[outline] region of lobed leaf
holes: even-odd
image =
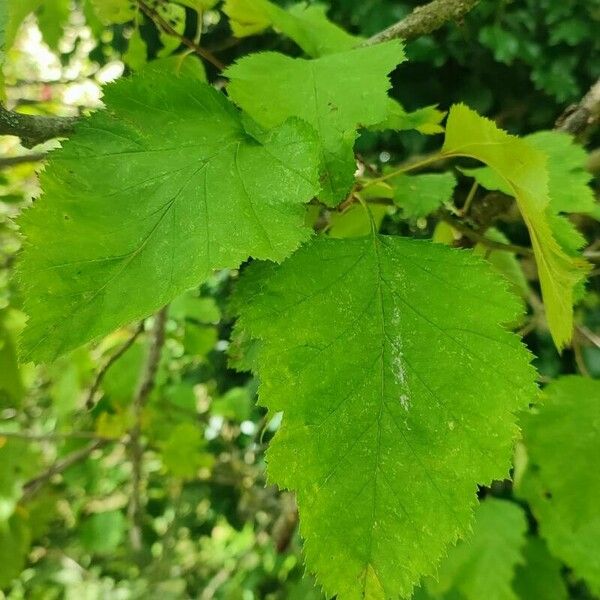
[[[408,597],[421,576],[431,572],[449,545],[467,533],[476,501],[477,485],[507,476],[516,428],[513,412],[529,404],[537,391],[528,353],[518,339],[500,326],[515,319],[519,305],[485,263],[469,253],[426,242],[376,235],[351,239],[317,238],[280,266],[260,264],[247,270],[233,304],[241,313],[236,332],[256,341],[251,362],[260,378],[259,400],[272,414],[283,410],[283,423],[268,451],[268,471],[271,481],[297,492],[308,569],[315,572],[327,595],[346,599]]]
[[[309,4],[301,2],[284,9],[267,0],[226,0],[223,10],[229,19],[232,30],[235,36],[241,38],[261,33],[268,28],[272,27],[298,44],[305,53],[312,57],[318,57],[337,52],[349,50],[361,43],[362,38],[350,34],[329,20],[326,15],[326,7],[321,4]]]
[[[375,124],[385,119],[389,105],[387,91],[391,85],[387,75],[405,58],[402,45],[398,40],[339,53],[312,60],[296,59],[272,52],[253,54],[240,60],[225,72],[229,79],[228,92],[232,100],[263,126],[275,127],[291,116],[301,117],[316,129],[322,148],[322,200],[332,207],[344,198],[353,185],[356,166],[353,150],[357,127]]]
[[[562,560],[584,579],[595,594],[600,594],[600,478],[589,475],[594,469],[594,461],[600,454],[600,382],[579,376],[567,376],[552,382],[544,391],[544,404],[523,419],[523,436],[528,458],[526,470],[518,477],[517,493],[528,501],[539,524],[541,536],[545,539],[552,554]]]
[[[522,551],[526,541],[527,522],[523,510],[516,504],[503,500],[490,498],[480,503],[476,510],[473,530],[467,537],[451,550],[440,566],[435,580],[428,581],[427,588],[434,598],[444,598],[448,592],[456,592],[462,600],[518,600],[511,584],[517,567],[525,562]]]
[[[446,136],[442,152],[443,156],[467,156],[482,161],[492,168],[511,190],[516,199],[530,234],[531,241],[536,258],[549,327],[556,346],[561,350],[572,337],[574,288],[584,279],[589,267],[585,260],[568,255],[556,239],[550,219],[549,179],[546,164],[546,156],[532,145],[497,128],[493,122],[479,115],[464,105],[458,104],[451,108],[446,126]]]
[[[193,77],[177,77],[155,72],[121,81],[107,89],[105,99],[108,108],[83,121],[64,148],[54,153],[40,181],[45,194],[19,218],[25,242],[18,270],[26,298],[24,307],[30,318],[22,338],[23,356],[46,361],[107,333],[124,324],[147,315],[208,276],[214,268],[236,267],[250,256],[280,261],[311,235],[303,223],[303,206],[317,191],[318,150],[312,129],[295,119],[266,134],[254,126],[252,135],[243,127],[247,123],[223,95]]]

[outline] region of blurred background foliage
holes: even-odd
[[[136,598],[309,599],[322,597],[303,570],[294,499],[266,484],[264,450],[279,425],[277,419],[267,421],[256,403],[257,381],[232,369],[228,360],[232,321],[226,301],[239,273],[225,271],[173,302],[167,311],[166,340],[154,389],[141,418],[145,445],[139,489],[132,489],[132,462],[125,443],[135,417],[131,403],[147,353],[152,320],[117,331],[95,347],[79,349],[49,366],[18,365],[15,340],[24,323],[17,282],[10,276],[20,244],[13,218],[37,195],[36,162],[56,141],[27,152],[14,137],[0,139],[0,270],[0,590],[0,598],[44,600],[124,599]],[[394,73],[394,94],[408,110],[437,103],[442,109],[462,100],[516,134],[553,127],[555,119],[600,76],[600,0],[483,0],[461,25],[451,25],[407,45],[409,60]],[[185,67],[219,85],[219,76],[212,64],[204,65],[180,43],[180,35],[202,44],[227,64],[249,51],[274,49],[298,56],[298,47],[272,31],[240,40],[233,38],[219,3],[208,0],[192,0],[179,3],[149,2],[173,31],[122,0],[23,0],[14,4],[21,11],[4,67],[8,106],[35,115],[78,115],[100,106],[103,84],[157,60],[170,61],[174,71]],[[542,382],[563,373],[583,372],[600,378],[600,288],[597,268],[577,312],[578,333],[573,348],[559,357],[544,326],[531,311],[521,331],[535,355]],[[349,31],[368,37],[405,16],[418,2],[379,0],[330,0],[329,17]],[[366,162],[381,165],[429,150],[440,142],[417,133],[364,133],[356,146]],[[384,230],[431,237],[435,222],[410,223],[382,214]],[[131,541],[131,494],[140,494],[146,501],[141,521],[141,548]],[[600,253],[598,223],[580,218],[591,252]],[[570,598],[591,598],[587,589],[566,574]],[[501,226],[516,243],[524,233],[521,225],[509,219]],[[589,169],[597,175],[599,138],[591,137]],[[481,493],[507,496],[507,482]]]

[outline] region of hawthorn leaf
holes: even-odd
[[[58,51],[59,47],[59,43],[64,33],[64,29],[68,22],[71,11],[71,4],[70,0],[43,0],[38,3],[37,18],[38,24],[44,40],[53,51]]]
[[[475,252],[485,257],[492,265],[495,269],[499,272],[510,282],[512,291],[523,300],[528,298],[530,291],[528,283],[521,263],[512,252],[503,250],[493,249],[480,242],[474,248]],[[486,238],[493,241],[509,245],[510,241],[504,233],[495,228],[490,228],[485,233]],[[523,313],[526,313],[526,306],[523,304]]]
[[[204,280],[215,268],[236,267],[250,256],[281,261],[312,233],[304,225],[304,204],[318,192],[318,147],[311,127],[293,118],[267,134],[254,125],[252,135],[244,127],[247,121],[223,95],[195,78],[155,72],[122,80],[106,89],[106,109],[81,122],[72,138],[53,154],[40,180],[44,194],[19,220],[25,243],[18,268],[29,321],[22,337],[23,355],[45,361],[153,312],[184,291]]]
[[[28,552],[31,544],[31,535],[25,519],[22,515],[15,513],[9,520],[0,522],[0,589],[5,589],[21,574],[25,566]]]
[[[583,578],[595,594],[600,593],[600,478],[590,475],[595,469],[595,462],[600,453],[600,381],[578,376],[567,376],[553,382],[544,389],[544,403],[523,418],[523,439],[528,459],[525,471],[515,478],[519,483],[516,490],[519,496],[528,501],[539,524],[541,536],[545,539],[552,554],[566,563],[579,577]]]
[[[544,541],[538,537],[529,537],[523,551],[524,563],[517,566],[513,583],[513,587],[518,598],[522,600],[542,599],[547,600],[568,600],[569,594],[562,576],[562,563],[550,554]]]
[[[480,600],[484,598],[491,600],[518,600],[511,584],[515,573],[516,567],[524,562],[522,551],[526,541],[527,522],[523,510],[516,504],[503,500],[489,498],[479,504],[475,512],[475,519],[472,531],[466,538],[449,551],[448,555],[442,562],[435,579],[428,580],[427,587],[433,598],[441,598],[454,591],[464,600]]]
[[[16,343],[16,335],[20,327],[16,324],[13,316],[17,311],[3,310],[0,313],[0,373],[2,374],[0,378],[0,408],[5,408],[9,406],[15,407],[20,405],[24,392],[24,386],[23,375],[19,364]]]
[[[572,136],[564,132],[556,131],[540,131],[525,137],[526,141],[547,155],[548,185],[550,200],[549,205],[553,213],[577,213],[586,214],[600,220],[600,204],[596,201],[593,191],[590,186],[593,176],[586,168],[588,155],[584,148],[575,142]],[[498,190],[513,196],[509,185],[498,175],[487,167],[471,169],[463,169],[466,174],[475,178],[480,185],[490,190]]]
[[[401,104],[395,100],[390,98],[389,100],[388,113],[385,120],[372,126],[370,129],[377,131],[389,130],[402,131],[413,129],[425,135],[431,135],[443,133],[444,129],[441,122],[447,113],[439,110],[436,105],[432,105],[420,108],[408,113]]]
[[[85,518],[78,533],[83,546],[88,552],[98,555],[108,555],[114,553],[123,539],[126,532],[127,525],[127,521],[121,510],[114,510],[95,513]]]
[[[132,20],[136,17],[136,9],[134,0],[87,0],[91,5],[94,10],[96,15],[101,22],[106,25],[113,24],[123,24]]]
[[[402,43],[396,40],[374,46],[355,49],[311,60],[291,58],[275,52],[253,54],[241,59],[225,72],[229,78],[228,93],[232,100],[263,126],[268,128],[277,126],[293,115],[305,120],[316,129],[322,146],[321,200],[332,207],[343,199],[352,186],[356,167],[353,149],[357,127],[376,124],[386,118],[389,100],[387,93],[390,86],[388,75],[404,58]]]
[[[233,305],[242,312],[236,329],[257,342],[254,364],[260,381],[259,398],[271,415],[283,410],[283,421],[267,453],[269,480],[297,493],[307,566],[315,573],[326,594],[344,600],[408,597],[422,576],[431,573],[449,545],[468,532],[476,502],[477,485],[507,476],[516,428],[513,412],[528,405],[537,392],[529,354],[518,338],[500,325],[515,319],[519,305],[486,263],[471,253],[423,241],[373,235],[350,239],[316,238],[280,266],[260,264],[246,270]]]
[[[228,17],[234,35],[239,38],[258,34],[271,27],[293,40],[308,56],[318,57],[337,52],[349,50],[361,43],[363,38],[351,35],[326,17],[327,7],[321,4],[309,4],[301,2],[284,9],[267,0],[226,0],[223,10]]]
[[[491,167],[512,191],[516,199],[528,229],[536,258],[548,324],[555,344],[560,350],[571,340],[573,326],[573,303],[574,289],[584,278],[589,269],[588,263],[581,258],[571,256],[561,247],[554,234],[549,218],[550,210],[549,181],[546,156],[531,144],[499,129],[495,124],[464,105],[460,104],[452,106],[446,125],[446,134],[442,156],[465,156],[477,159]]]
[[[414,175],[400,174],[387,180],[394,190],[393,198],[396,205],[400,207],[405,218],[416,219],[425,217],[435,211],[446,202],[450,201],[457,182],[455,176],[449,172],[442,173],[429,173]]]
[[[193,479],[201,467],[211,465],[212,456],[204,451],[206,443],[201,430],[196,423],[184,422],[173,428],[165,441],[161,443],[161,460],[166,470],[176,477],[184,479]]]

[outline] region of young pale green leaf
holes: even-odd
[[[283,410],[283,423],[267,454],[270,480],[297,493],[308,568],[316,573],[326,593],[343,599],[408,597],[420,577],[431,572],[449,545],[468,532],[478,485],[507,476],[516,428],[513,412],[527,405],[537,393],[528,352],[516,337],[500,325],[515,319],[519,306],[489,266],[469,253],[422,241],[374,235],[344,240],[317,238],[280,266],[260,264],[246,273],[234,304],[242,311],[237,330],[257,340],[260,401],[272,414]]]
[[[296,59],[272,52],[251,55],[240,60],[225,73],[231,79],[227,90],[232,99],[262,125],[268,127],[277,126],[291,116],[301,117],[316,129],[322,146],[322,200],[332,206],[343,199],[353,184],[356,165],[353,150],[357,127],[378,123],[386,117],[389,104],[387,92],[390,86],[388,75],[396,65],[404,60],[402,45],[398,40],[386,43],[339,53],[312,60]]]
[[[600,220],[600,205],[595,199],[593,191],[589,184],[593,178],[592,174],[586,169],[587,154],[583,147],[576,143],[570,135],[560,131],[540,131],[525,137],[525,140],[547,156],[549,203],[550,209],[554,214],[565,213],[575,213],[588,214]],[[475,178],[480,185],[490,190],[498,190],[510,195],[514,193],[508,184],[495,172],[488,167],[483,167],[472,169],[464,169],[465,173]]]
[[[362,38],[350,34],[329,20],[326,15],[326,6],[319,4],[309,4],[302,2],[283,9],[268,0],[226,0],[223,10],[228,16],[233,33],[237,37],[246,37],[260,33],[266,29],[272,27],[297,43],[307,55],[314,57],[349,50],[361,43]]]
[[[434,598],[443,598],[448,593],[457,592],[462,600],[518,600],[511,584],[517,567],[524,562],[522,551],[526,541],[527,522],[524,512],[518,505],[503,500],[489,499],[482,502],[475,511],[475,522],[472,531],[464,541],[459,542],[442,562],[436,578],[427,582],[427,588]]]
[[[600,456],[600,382],[577,376],[568,376],[555,381],[545,389],[545,401],[540,407],[523,419],[523,435],[528,461],[525,473],[518,477],[517,493],[528,501],[539,523],[540,531],[553,555],[562,560],[584,579],[595,594],[600,594],[600,478],[590,475],[595,469],[595,459]]]
[[[513,583],[513,588],[519,600],[568,600],[569,594],[562,576],[562,564],[550,554],[546,545],[543,540],[537,537],[529,537],[523,551],[524,563],[517,566]]]
[[[403,215],[407,218],[416,219],[427,216],[438,209],[444,203],[450,201],[457,182],[453,174],[449,172],[442,173],[430,173],[415,175],[400,174],[387,180],[394,190],[394,202],[402,209]]]
[[[414,129],[425,135],[433,135],[439,133],[443,133],[444,129],[441,123],[446,114],[433,105],[417,109],[411,112],[407,112],[401,104],[395,100],[391,99],[389,101],[388,114],[385,120],[369,128],[378,131],[388,130],[402,131]]]
[[[195,78],[154,73],[121,81],[105,90],[106,109],[81,122],[73,138],[54,154],[40,180],[45,194],[19,219],[25,241],[19,267],[29,321],[22,339],[24,355],[41,360],[50,359],[148,314],[207,277],[215,268],[236,267],[250,256],[280,261],[311,235],[303,223],[303,206],[318,190],[318,148],[311,128],[294,119],[265,135],[254,126],[252,135],[247,132],[239,112],[223,95]]]
[[[549,218],[550,210],[549,188],[546,156],[532,145],[497,128],[495,124],[463,105],[456,105],[451,108],[446,127],[446,136],[442,152],[443,156],[468,156],[484,162],[500,176],[516,198],[529,232],[537,263],[548,323],[556,346],[560,349],[571,340],[573,321],[573,290],[584,278],[589,266],[584,260],[568,255],[556,240]]]

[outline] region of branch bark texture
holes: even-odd
[[[128,448],[132,466],[132,490],[128,510],[128,516],[131,523],[129,535],[131,547],[134,552],[140,552],[142,548],[142,507],[141,494],[142,468],[144,448],[141,440],[143,410],[154,387],[162,350],[165,340],[165,330],[168,308],[164,307],[156,315],[150,335],[150,346],[147,358],[143,368],[138,386],[133,399],[134,425],[130,432],[130,439]]]
[[[53,138],[65,137],[71,134],[78,119],[77,117],[49,117],[23,114],[8,110],[0,104],[0,135],[12,135],[20,137],[23,145],[29,148]]]
[[[405,18],[381,32],[375,35],[365,42],[365,45],[371,45],[397,38],[411,40],[430,33],[440,28],[449,21],[459,21],[471,10],[475,7],[479,0],[434,0],[427,4],[416,8]]]
[[[576,105],[568,108],[559,119],[556,125],[557,130],[564,131],[576,136],[582,135],[591,128],[600,123],[600,78],[594,84],[580,102]]]

